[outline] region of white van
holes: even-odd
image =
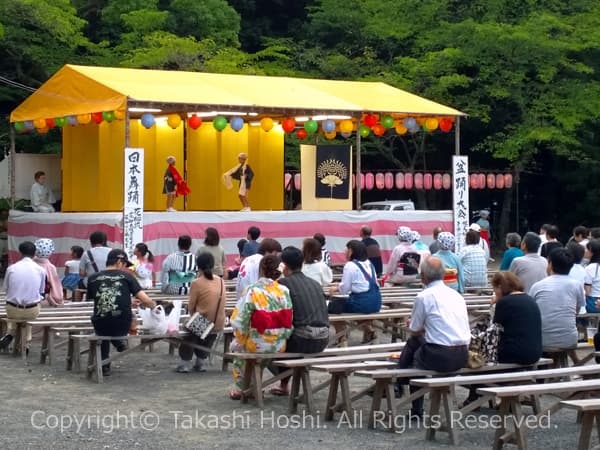
[[[400,211],[415,210],[414,203],[410,200],[387,200],[385,201],[372,202],[364,203],[361,207],[362,210],[371,210],[394,211]]]

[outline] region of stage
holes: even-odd
[[[261,238],[269,237],[280,240],[282,247],[293,245],[301,248],[303,239],[319,232],[325,235],[327,248],[334,263],[344,263],[345,243],[351,239],[359,239],[359,230],[362,225],[370,225],[373,230],[373,237],[381,246],[384,263],[386,263],[393,248],[397,245],[396,230],[401,225],[407,226],[420,233],[424,242],[430,244],[432,229],[439,224],[446,230],[453,230],[452,211],[260,211],[242,212],[220,211],[168,212],[144,212],[144,240],[156,257],[155,266],[158,272],[165,257],[177,249],[177,237],[186,233],[193,238],[192,252],[203,243],[205,228],[216,227],[221,237],[221,244],[226,252],[229,264],[237,254],[236,241],[246,237],[248,227],[257,225],[261,230]],[[85,249],[89,248],[89,234],[98,229],[107,233],[110,247],[122,247],[123,237],[123,215],[118,212],[94,213],[33,213],[10,210],[8,229],[9,260],[14,263],[18,258],[18,245],[25,240],[34,241],[39,238],[52,238],[55,244],[56,251],[51,260],[61,272],[65,262],[69,257],[71,245],[80,245]]]

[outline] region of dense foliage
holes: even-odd
[[[30,92],[1,80],[6,79],[36,88],[65,63],[253,74],[280,75],[360,80],[380,80],[469,113],[469,118],[462,123],[462,150],[471,156],[471,166],[479,170],[512,171],[519,180],[519,216],[514,209],[515,192],[474,192],[471,200],[474,208],[493,206],[501,230],[535,228],[543,222],[558,222],[566,231],[576,224],[600,225],[600,214],[594,205],[600,189],[593,183],[599,171],[600,138],[600,3],[582,0],[328,0],[2,0],[0,6],[0,113],[5,116]],[[453,136],[436,133],[400,137],[391,132],[383,138],[366,139],[362,166],[371,169],[393,168],[447,170],[454,147]],[[20,137],[18,148],[56,150],[58,136],[44,138]],[[413,192],[421,206],[449,208],[449,197]],[[292,168],[298,164],[295,139],[288,139],[285,163]],[[0,125],[0,146],[7,147],[7,120]]]

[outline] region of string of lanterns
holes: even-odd
[[[452,178],[451,174],[447,173],[396,172],[395,174],[391,172],[360,173],[360,188],[368,190],[376,189],[381,190],[404,189],[409,190],[413,189],[420,190],[450,190],[452,187]],[[470,175],[470,189],[511,189],[514,177],[509,173],[487,174],[479,173],[474,173]],[[297,190],[301,190],[301,177],[300,173],[291,174],[287,171],[284,175],[284,185],[286,190],[289,191],[293,188]],[[353,189],[356,188],[356,175],[353,175],[352,182]]]
[[[379,115],[370,113],[364,115],[357,125],[352,119],[344,119],[337,122],[332,119],[326,119],[319,122],[311,118],[301,124],[293,117],[285,117],[280,124],[285,133],[295,133],[299,139],[304,140],[310,135],[321,133],[328,139],[334,139],[339,132],[343,138],[349,138],[355,130],[363,139],[372,134],[376,136],[382,136],[389,130],[394,129],[397,134],[415,133],[420,131],[431,132],[439,129],[444,132],[451,132],[454,121],[454,117],[414,117],[410,116],[400,119],[396,119],[389,115]],[[35,129],[41,134],[45,134],[52,128],[85,124],[92,122],[99,125],[103,122],[111,123],[115,120],[124,120],[126,115],[124,110],[98,112],[52,118],[21,121],[14,123],[15,130],[20,133],[27,133]],[[228,121],[224,115],[218,115],[212,121],[212,125],[216,131],[223,131],[228,125],[235,132],[241,131],[246,123],[242,117],[234,116]],[[156,115],[147,112],[142,115],[139,120],[142,126],[148,130],[156,125]],[[202,118],[195,113],[187,118],[187,124],[190,129],[196,130],[204,124]],[[176,129],[183,123],[182,114],[169,114],[166,120],[169,127]],[[269,133],[278,123],[272,118],[264,116],[259,123],[262,130]]]

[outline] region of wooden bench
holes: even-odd
[[[477,390],[478,394],[485,396],[489,399],[500,398],[500,405],[498,413],[500,420],[494,437],[493,450],[500,450],[505,443],[513,443],[521,450],[527,449],[527,443],[525,439],[525,430],[520,397],[524,395],[553,395],[566,394],[571,398],[579,396],[584,392],[600,391],[600,379],[586,380],[541,384],[535,384],[516,386],[494,387],[481,388]],[[537,421],[543,416],[551,414],[561,408],[561,402],[559,401],[534,416]],[[512,421],[513,431],[509,430],[507,426]]]
[[[23,320],[16,320],[5,318],[0,318],[0,320],[3,325],[3,330],[2,334],[5,334],[5,330],[7,329],[9,323],[14,323],[15,327],[15,332],[14,339],[12,343],[13,347],[12,346],[14,356],[21,355],[22,360],[26,360],[28,351],[27,350],[27,326],[26,328],[27,321]]]
[[[456,406],[455,389],[459,386],[465,387],[483,385],[488,386],[503,383],[512,383],[535,382],[539,380],[551,380],[556,378],[577,376],[586,377],[594,377],[600,375],[600,365],[590,365],[581,367],[571,367],[560,369],[549,369],[514,372],[459,376],[441,377],[411,380],[411,385],[417,386],[425,390],[424,394],[430,393],[430,402],[429,417],[440,417],[440,407],[444,412],[446,422],[438,421],[439,427],[429,426],[426,431],[426,440],[434,440],[436,431],[443,431],[448,432],[451,442],[455,445],[459,444],[456,431],[452,426],[452,412],[461,417],[482,405],[487,399],[481,398],[460,408]],[[532,404],[535,415],[541,410],[538,397],[534,397]],[[538,361],[538,365],[545,361]]]
[[[600,437],[600,399],[583,399],[581,400],[572,400],[559,402],[562,407],[569,408],[577,410],[578,414],[582,415],[581,419],[582,423],[581,429],[578,441],[578,450],[588,450],[590,447],[591,436],[594,423],[596,423],[598,437]]]

